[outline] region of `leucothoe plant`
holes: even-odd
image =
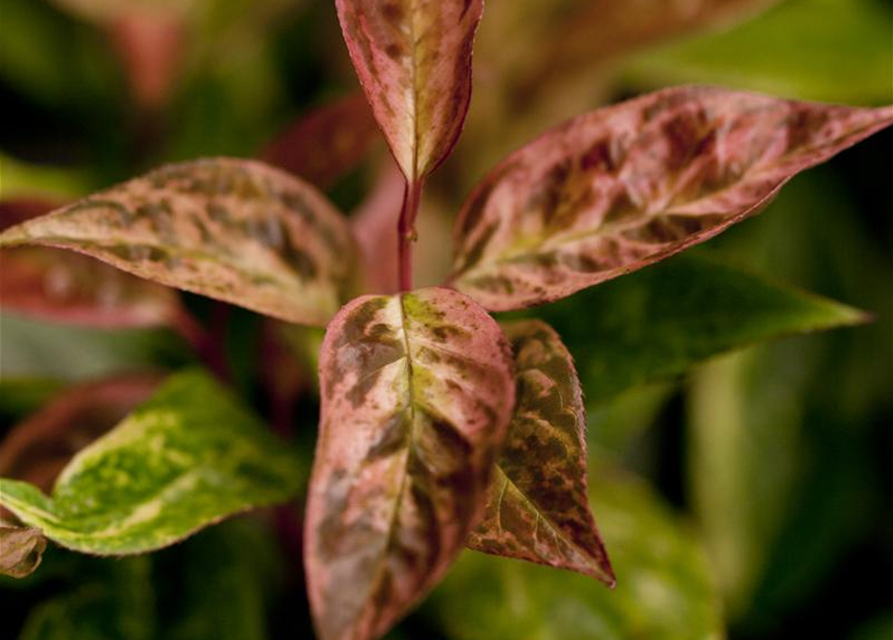
[[[471,96],[472,47],[483,1],[335,0],[341,27],[364,93],[405,181],[402,207],[393,213],[398,246],[378,246],[380,252],[397,252],[399,272],[396,295],[370,293],[355,231],[326,198],[306,181],[255,160],[212,158],[168,166],[42,216],[28,218],[0,234],[0,247],[38,246],[71,249],[153,282],[221,300],[290,323],[327,327],[319,356],[320,422],[304,524],[304,557],[309,598],[318,634],[324,640],[366,640],[381,637],[436,585],[464,547],[579,572],[613,585],[615,576],[588,504],[583,390],[571,355],[548,323],[530,318],[498,322],[490,314],[552,302],[672,256],[759,212],[789,179],[893,123],[893,108],[867,109],[799,102],[709,87],[674,87],[583,115],[551,130],[506,158],[473,190],[455,221],[453,271],[441,287],[413,289],[412,250],[425,181],[450,153],[460,134]],[[47,496],[29,482],[0,480],[0,502],[26,526],[2,527],[4,572],[19,576],[35,567],[47,538],[70,549],[95,554],[133,554],[161,548],[240,510],[287,501],[303,489],[301,462],[204,373],[174,375],[113,430],[73,457]],[[131,323],[183,320],[168,289],[148,283],[128,310]],[[29,262],[10,255],[6,272],[27,283]],[[84,311],[73,303],[70,316],[83,319]],[[593,308],[591,314],[612,314],[612,308]]]

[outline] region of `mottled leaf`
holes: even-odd
[[[366,296],[349,303],[329,325],[320,360],[322,403],[320,432],[307,507],[305,550],[309,597],[321,640],[364,640],[381,636],[437,582],[454,559],[480,515],[495,454],[504,437],[515,397],[509,346],[497,323],[469,299],[451,290],[433,288],[395,296]]]
[[[268,145],[261,154],[261,158],[267,163],[284,169],[321,188],[328,188],[348,173],[367,157],[380,134],[372,113],[364,96],[358,93],[322,106],[303,116],[280,136]]]
[[[555,328],[576,358],[586,400],[591,405],[602,402],[633,387],[686,373],[697,363],[726,351],[784,336],[864,323],[868,316],[854,308],[767,280],[763,277],[738,269],[718,259],[703,256],[681,255],[653,267],[588,290],[572,298],[524,313],[543,319]]]
[[[580,572],[613,585],[615,581],[612,569],[589,507],[586,473],[585,413],[580,385],[571,356],[553,329],[541,321],[529,320],[503,325],[514,351],[517,391],[515,411],[491,481],[483,519],[465,542],[470,548],[487,553],[521,559]]]
[[[454,231],[457,248],[453,280],[456,287],[490,310],[506,310],[554,300],[645,266],[712,237],[760,210],[791,177],[893,123],[893,108],[865,109],[786,101],[759,95],[708,88],[685,87],[665,90],[582,116],[557,128],[508,157],[480,184],[463,209]]]
[[[130,374],[76,385],[59,394],[39,411],[11,429],[0,443],[0,476],[25,480],[48,492],[59,473],[77,452],[116,425],[137,405],[147,399],[160,382],[160,376],[152,374]]]
[[[440,587],[435,590],[423,611],[432,616],[449,640],[517,639],[522,640],[719,640],[725,636],[718,599],[713,588],[711,570],[692,530],[642,481],[596,459],[591,475],[592,502],[619,578],[615,590],[600,588],[588,577],[543,566],[469,552],[463,555]]]
[[[17,578],[23,578],[34,572],[40,564],[46,545],[46,540],[38,529],[10,526],[0,523],[0,574]]]
[[[62,251],[36,247],[0,250],[0,309],[49,320],[104,327],[141,327],[158,326],[174,322],[181,312],[175,293],[169,289],[133,277],[89,258]],[[35,199],[20,199],[0,202],[0,230],[50,212],[58,206],[54,202]]]
[[[157,282],[215,298],[293,322],[323,325],[352,293],[356,276],[354,244],[348,226],[335,209],[313,188],[286,173],[253,161],[219,158],[167,166],[48,215],[25,222],[0,234],[0,246],[36,244],[70,249],[93,256],[123,270]]]
[[[40,528],[47,537],[61,545],[79,551],[101,555],[139,553],[167,546],[202,528],[239,511],[285,501],[298,492],[304,479],[298,457],[287,449],[210,378],[200,372],[188,372],[171,377],[150,400],[138,408],[116,428],[78,453],[63,471],[49,497],[29,483],[0,478],[0,502],[27,525]]]
[[[445,0],[438,2],[423,0],[335,0],[345,40],[362,86],[395,157],[408,181],[414,183],[422,180],[449,154],[461,131],[471,95],[471,63],[473,39],[482,13],[482,0]]]

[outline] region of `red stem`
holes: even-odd
[[[403,203],[398,224],[399,291],[410,291],[412,287],[412,244],[415,240],[416,236],[414,224],[418,214],[423,186],[423,182],[419,180],[406,183]]]

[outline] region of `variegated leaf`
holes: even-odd
[[[0,234],[0,247],[30,244],[61,247],[90,255],[130,273],[171,286],[216,298],[285,320],[323,326],[355,291],[356,250],[348,225],[328,201],[312,187],[289,174],[254,161],[219,158],[167,166],[48,215],[25,222]]]
[[[379,637],[435,585],[462,548],[467,535],[480,516],[495,455],[505,435],[515,398],[509,345],[496,322],[471,300],[451,290],[434,288],[393,296],[365,296],[348,304],[330,324],[320,355],[321,427],[307,505],[305,552],[309,597],[321,640],[366,640]]]
[[[609,560],[589,507],[585,429],[585,414],[580,384],[571,356],[555,331],[542,321],[528,320],[502,325],[513,346],[517,386],[517,397],[514,415],[489,488],[484,518],[465,542],[471,549],[580,572],[613,585],[615,581]]]
[[[787,101],[759,95],[712,88],[685,87],[665,90],[573,119],[506,158],[480,185],[465,206],[455,228],[456,254],[453,284],[490,310],[508,310],[554,300],[662,259],[713,236],[761,209],[790,178],[893,123],[893,108],[866,109]]]
[[[407,180],[412,183],[420,182],[449,154],[459,135],[467,112],[471,91],[471,60],[474,35],[482,13],[482,0],[386,0],[336,0],[337,11],[347,46],[360,80],[374,113]]]
[[[23,578],[34,572],[40,564],[46,545],[46,540],[38,529],[9,526],[0,522],[0,575],[10,576],[14,578]]]
[[[188,372],[172,376],[147,402],[139,407],[114,429],[79,452],[63,470],[49,497],[30,483],[0,478],[0,502],[26,525],[40,529],[46,537],[67,548],[91,554],[112,555],[140,553],[168,546],[201,529],[239,511],[286,501],[299,492],[305,479],[299,455],[283,446],[269,431],[228,396],[227,392],[202,372]]]
[[[366,158],[380,134],[372,113],[364,96],[360,92],[322,106],[303,116],[279,137],[269,144],[260,156],[265,162],[282,168],[321,188],[329,188]]]
[[[111,429],[139,404],[148,398],[162,380],[159,374],[140,374],[120,375],[75,385],[56,395],[38,411],[13,427],[0,442],[0,476],[28,481],[44,491],[49,491],[59,473],[77,452]]]

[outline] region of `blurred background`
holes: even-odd
[[[599,347],[617,342],[610,314],[622,304],[657,305],[669,275],[689,267],[678,260],[656,275],[608,285],[545,310],[577,359],[589,405],[590,480],[594,512],[618,571],[619,587],[612,592],[584,577],[467,552],[445,582],[392,636],[398,640],[649,640],[833,638],[863,640],[893,639],[893,293],[893,131],[887,131],[794,180],[764,213],[703,246],[699,256],[836,300],[873,314],[872,324],[751,345],[610,389],[611,372],[626,366],[627,352]],[[0,223],[8,224],[25,203],[64,203],[169,161],[216,155],[265,158],[317,181],[370,237],[388,237],[399,206],[384,144],[363,131],[364,115],[308,125],[306,115],[336,104],[355,112],[357,85],[329,0],[3,0],[0,29]],[[476,181],[506,153],[572,115],[664,86],[699,83],[766,92],[783,97],[868,106],[893,103],[893,0],[488,0],[476,45],[474,95],[464,135],[454,154],[431,182],[420,221],[418,283],[437,283],[448,270],[451,219]],[[235,519],[156,555],[125,560],[91,559],[51,548],[38,572],[25,580],[0,579],[0,638],[31,640],[267,639],[311,637],[297,539],[275,513]],[[83,398],[84,383],[148,371],[163,373],[196,362],[202,354],[186,332],[159,327],[104,329],[0,309],[0,438],[0,473],[49,481],[69,456],[126,413],[129,404],[38,419],[41,405],[68,394]],[[261,415],[312,454],[318,412],[313,369],[320,331],[273,325],[252,313],[186,295],[183,303],[220,343],[236,389]],[[36,435],[15,450],[8,434],[24,423]]]

